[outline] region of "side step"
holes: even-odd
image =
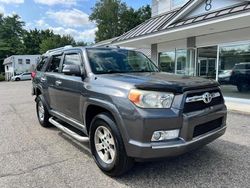
[[[52,116],[49,120],[49,122],[55,126],[59,129],[73,138],[80,142],[88,142],[89,140],[89,138],[87,137],[80,136],[80,135],[67,128],[55,120],[54,120]]]

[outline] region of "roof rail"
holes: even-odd
[[[48,50],[46,53],[46,54],[49,53],[60,51],[64,50],[65,49],[71,48],[74,46],[70,45],[66,45],[66,46],[54,49]]]
[[[119,50],[120,46],[116,45],[107,45],[104,47],[109,48],[118,48]]]

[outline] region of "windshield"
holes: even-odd
[[[145,72],[156,72],[160,71],[158,69],[153,62],[140,52],[133,51],[120,49],[98,49],[92,48],[94,49],[87,49],[87,52],[91,68],[93,73],[98,74],[120,73]]]

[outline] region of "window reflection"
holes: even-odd
[[[170,73],[175,73],[175,51],[169,51],[171,52],[166,52],[160,53],[159,58],[159,63],[160,61],[159,65],[161,70],[162,71]]]
[[[218,81],[223,85],[222,88],[226,96],[241,98],[250,98],[250,48],[250,44],[236,44],[238,45],[234,45],[224,46],[220,47],[219,70]]]

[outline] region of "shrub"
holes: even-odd
[[[1,74],[0,75],[0,81],[5,81],[5,77]]]

